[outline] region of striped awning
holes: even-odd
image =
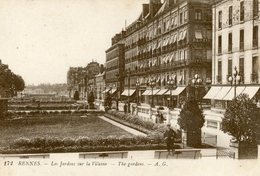
[[[169,90],[167,89],[161,89],[160,91],[155,94],[157,95],[163,95]]]
[[[146,91],[141,94],[143,95],[149,95],[149,94],[151,90],[144,90]]]
[[[216,94],[220,91],[222,87],[220,86],[213,86],[215,87],[211,87],[209,91],[207,93],[203,98],[204,99],[213,99],[213,96],[214,98]]]
[[[133,89],[125,89],[122,93],[121,95],[128,96],[132,96],[135,92],[137,90]]]

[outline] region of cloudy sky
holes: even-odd
[[[27,84],[52,83],[62,83],[66,82],[66,73],[70,66],[86,66],[90,61],[94,60],[100,63],[105,63],[105,51],[111,44],[111,37],[116,33],[120,32],[125,25],[125,21],[129,24],[135,20],[140,15],[143,2],[144,4],[150,0],[0,0],[0,58],[4,64],[8,64],[13,72],[22,76]]]

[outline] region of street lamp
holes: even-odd
[[[129,68],[127,72],[128,80],[128,113],[130,113],[130,70]]]
[[[228,80],[231,84],[231,88],[234,81],[234,98],[236,98],[236,88],[238,84],[239,86],[241,79],[241,75],[240,77],[238,70],[237,72],[237,67],[234,67],[233,78],[231,74],[231,76],[229,76]]]
[[[140,83],[137,79],[136,83],[136,87],[137,97],[137,105],[139,105],[139,91]]]
[[[99,91],[99,98],[101,101],[101,86],[100,84]]]
[[[154,86],[155,88],[156,82],[155,78],[152,77],[149,82],[149,86],[151,87],[152,91],[152,100],[151,107],[154,107],[154,104],[153,91]]]
[[[201,84],[202,86],[202,80],[198,74],[195,74],[193,80],[192,78],[192,82],[195,88],[195,98],[196,102],[198,99],[198,95],[196,94],[198,94],[197,89]]]
[[[172,90],[176,88],[177,85],[176,74],[173,79],[172,76],[167,82],[168,85],[170,90],[170,98],[169,109],[172,108]]]

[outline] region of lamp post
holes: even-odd
[[[236,98],[236,88],[238,84],[239,86],[241,79],[241,78],[238,71],[237,72],[237,67],[234,67],[233,77],[231,76],[229,76],[228,80],[231,84],[231,88],[232,87],[234,81],[234,98]]]
[[[128,108],[128,113],[130,113],[130,70],[129,68],[127,72],[128,80],[128,107],[127,110]]]
[[[139,91],[140,83],[137,79],[136,83],[136,87],[137,97],[137,105],[139,105]]]
[[[101,101],[101,86],[100,84],[99,91],[99,98]]]
[[[121,91],[121,78],[118,72],[116,75],[117,80],[116,87],[117,91],[116,98],[116,109],[119,110],[118,105],[119,107],[119,102]]]
[[[176,76],[173,77],[175,78],[170,78],[167,82],[168,85],[170,90],[170,96],[169,109],[172,108],[172,91],[175,87],[176,89],[177,83]]]
[[[202,80],[198,74],[195,74],[192,80],[192,84],[194,85],[195,90],[194,95],[195,93],[195,100],[198,101],[198,89],[197,91],[198,87],[200,87],[202,84]]]
[[[150,88],[151,86],[152,92],[152,101],[151,106],[153,109],[154,105],[153,91],[154,86],[155,88],[156,82],[155,78],[151,78],[150,82],[149,83]]]

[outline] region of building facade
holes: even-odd
[[[107,50],[106,51],[106,88],[105,92],[110,90],[110,93],[115,93],[117,98],[120,99],[121,94],[123,90],[124,84],[123,79],[124,81],[125,74],[124,70],[125,66],[125,55],[124,50],[125,52],[124,42],[124,38],[125,32],[123,31],[120,33],[115,35],[112,39],[111,45],[113,45]]]
[[[84,97],[83,93],[82,88],[85,83],[83,78],[85,77],[86,69],[82,67],[70,67],[67,73],[67,82],[69,94],[69,97],[73,97],[76,91],[81,92],[80,94],[81,98],[82,96]]]
[[[95,76],[100,73],[101,66],[100,65],[98,62],[93,61],[89,63],[88,64],[86,67],[86,74],[84,88],[86,92],[86,97],[88,96],[90,92],[94,92],[94,97],[97,93],[96,81]]]
[[[99,64],[99,63],[92,61],[85,67],[70,67],[68,72],[67,73],[67,82],[69,94],[70,97],[74,97],[73,96],[77,90],[79,93],[80,99],[86,99],[89,92],[92,91],[95,93],[96,93],[95,79],[95,75],[97,75],[100,71],[101,67]]]
[[[224,134],[220,129],[223,116],[226,108],[229,100],[230,101],[235,97],[242,93],[248,94],[255,102],[259,104],[260,98],[259,92],[260,82],[260,66],[259,57],[260,51],[259,44],[260,37],[259,26],[260,22],[259,17],[260,1],[256,0],[221,0],[212,5],[213,19],[213,45],[212,49],[213,53],[212,60],[212,86],[210,90],[204,98],[211,100],[211,109],[205,112],[205,116],[206,120],[205,124],[204,131],[218,136],[218,146],[229,146],[229,140],[231,136]],[[237,75],[235,78],[234,74]]]
[[[142,12],[137,20],[127,27],[124,39],[125,47],[125,71],[130,73],[130,77],[125,77],[124,81],[125,89],[130,88],[136,89],[136,83],[140,84],[140,94],[142,102],[149,104],[154,97],[154,105],[167,106],[169,98],[169,85],[166,83],[170,80],[175,80],[175,85],[172,92],[174,96],[173,102],[174,106],[180,105],[181,100],[187,96],[188,91],[185,87],[190,84],[195,74],[199,74],[204,84],[211,81],[211,60],[212,50],[211,46],[212,40],[212,21],[211,23],[212,13],[209,5],[209,1],[183,0],[165,0],[162,4],[160,0],[150,0],[149,4],[143,4],[143,8]],[[154,81],[152,94],[150,83]]]

